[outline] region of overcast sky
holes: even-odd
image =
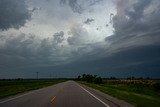
[[[160,77],[160,0],[0,0],[0,78],[32,78],[36,77],[36,72],[39,72],[39,77],[43,78],[54,77],[75,77],[84,73],[95,74],[104,77],[111,77],[109,76],[122,77],[132,76],[141,77]]]

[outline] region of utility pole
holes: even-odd
[[[52,78],[52,74],[50,72],[50,80]]]
[[[37,78],[38,81],[38,76],[39,72],[36,72]]]

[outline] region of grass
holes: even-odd
[[[64,80],[0,80],[0,99],[1,99],[8,96],[14,95],[20,93],[26,92],[32,90],[34,90],[45,87],[55,84],[66,81]]]
[[[160,107],[160,91],[155,89],[152,87],[148,87],[137,84],[111,84],[113,83],[96,84],[84,82],[81,81],[80,83],[84,84],[88,86],[101,91],[105,93],[115,97],[119,99],[123,100],[136,106],[137,107]]]

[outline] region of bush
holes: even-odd
[[[160,90],[160,83],[158,82],[154,84],[153,83],[153,87],[158,90]]]
[[[94,83],[97,84],[101,84],[102,82],[102,78],[100,77],[96,78],[95,77]]]

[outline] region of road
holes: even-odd
[[[110,96],[93,89],[77,83],[73,81],[68,81],[66,82],[60,83],[55,85],[37,90],[33,91],[10,98],[0,101],[0,107],[131,107],[133,106],[123,101],[118,100]]]

